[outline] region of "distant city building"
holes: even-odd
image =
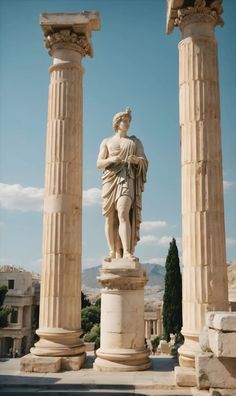
[[[161,336],[163,333],[163,329],[162,308],[162,304],[160,304],[156,306],[151,310],[145,310],[144,315],[145,335],[146,340],[151,340],[158,336]]]
[[[228,263],[227,270],[228,268],[228,284],[229,302],[229,310],[232,311],[236,311],[236,263],[234,262],[232,263]]]
[[[8,326],[4,328],[0,328],[0,356],[3,357],[9,356],[10,357],[21,356],[28,353],[35,337],[35,330],[38,326],[39,292],[39,275],[32,274],[23,269],[12,266],[2,266],[0,269],[0,286],[5,285],[9,288],[5,298],[3,305],[11,309],[8,318]]]

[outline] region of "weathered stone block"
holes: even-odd
[[[215,389],[210,389],[209,392],[209,396],[236,396],[236,389],[221,389],[217,388]]]
[[[43,357],[37,356],[30,354],[27,355],[21,358],[20,365],[20,370],[26,372],[33,372],[50,373],[54,373],[60,371],[61,367],[61,357]]]
[[[236,358],[236,332],[225,332],[213,329],[209,329],[209,345],[212,352],[218,357],[227,357]],[[236,359],[235,361],[235,366],[236,364]]]
[[[236,396],[236,390],[232,389],[221,389],[218,388],[214,389],[210,389],[209,392],[209,396]]]
[[[210,396],[208,390],[199,390],[195,388],[191,388],[191,395],[194,396]]]
[[[190,368],[182,367],[177,366],[176,368],[175,366],[175,373],[176,385],[179,386],[188,387],[192,387],[196,386],[196,373],[194,368]]]
[[[196,374],[197,386],[199,389],[220,388],[226,389],[231,388],[236,388],[236,368],[235,359],[231,358],[223,357],[218,358],[213,355],[213,353],[198,353],[196,356]]]
[[[199,343],[202,351],[205,352],[211,352],[209,342],[209,328],[206,326],[205,325],[199,336]]]
[[[206,321],[206,325],[211,328],[223,331],[236,332],[236,312],[209,312],[207,315]]]
[[[85,360],[86,355],[85,353],[83,354],[78,356],[64,357],[61,358],[61,368],[64,370],[71,370],[75,371],[80,370]]]
[[[84,342],[86,352],[93,351],[95,350],[95,342]]]

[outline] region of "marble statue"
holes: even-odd
[[[134,255],[134,249],[139,239],[139,232],[141,220],[142,198],[142,194],[146,180],[148,161],[145,155],[143,146],[140,140],[136,137],[127,135],[131,120],[131,110],[127,109],[123,112],[116,113],[113,119],[113,128],[115,132],[114,136],[110,137],[104,139],[101,144],[97,162],[97,168],[103,169],[102,182],[103,214],[105,217],[105,233],[109,249],[109,253],[104,260],[109,262],[115,259],[122,258],[133,261],[138,260]]]

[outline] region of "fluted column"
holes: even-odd
[[[43,251],[40,298],[40,316],[38,334],[40,339],[31,350],[31,353],[37,356],[76,356],[84,354],[85,347],[80,338],[82,333],[81,328],[81,247],[82,239],[81,230],[82,208],[82,106],[83,102],[82,89],[82,80],[83,70],[81,62],[83,56],[92,55],[92,50],[90,38],[91,30],[98,30],[99,26],[98,14],[93,12],[84,12],[77,14],[43,14],[40,21],[45,37],[45,44],[49,51],[49,55],[53,57],[53,65],[49,68],[50,78],[48,109],[45,185],[43,236]]]
[[[216,25],[222,23],[220,16],[223,10],[219,1],[210,3],[206,6],[204,1],[193,1],[191,6],[185,7],[184,0],[177,10],[172,8],[172,21],[181,28],[182,38],[179,44],[179,90],[180,112],[182,184],[182,235],[183,275],[183,326],[182,333],[185,338],[184,345],[179,349],[180,357],[180,365],[184,367],[195,367],[195,355],[199,348],[199,335],[205,323],[205,315],[206,311],[228,310],[228,299],[224,215],[222,162],[218,68],[217,43],[214,37],[214,29]]]

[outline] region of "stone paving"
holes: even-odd
[[[93,353],[88,353],[85,367],[78,371],[69,371],[49,374],[20,372],[20,359],[0,359],[0,392],[1,396],[9,394],[20,395],[26,394],[28,396],[36,393],[66,395],[73,394],[94,396],[98,394],[111,395],[122,394],[123,396],[130,395],[140,395],[187,396],[194,395],[194,390],[190,388],[179,388],[175,387],[174,367],[178,364],[176,359],[172,357],[164,355],[156,356],[151,356],[152,365],[150,370],[139,372],[118,372],[114,373],[108,372],[96,372],[92,367],[94,359]]]

